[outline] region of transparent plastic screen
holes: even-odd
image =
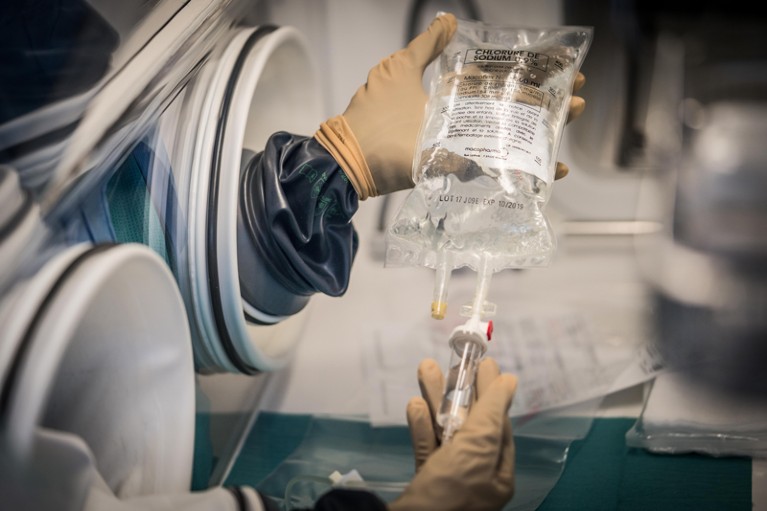
[[[395,500],[410,483],[415,474],[410,435],[407,426],[372,427],[367,421],[346,417],[314,416],[275,414],[265,412],[251,432],[226,482],[225,486],[246,485],[253,486],[276,502],[281,510],[311,509],[322,495],[334,488],[359,489],[372,492],[387,503]],[[592,424],[592,417],[601,400],[594,400],[554,412],[540,413],[513,421],[515,436],[515,467],[516,489],[513,499],[502,507],[504,511],[534,510],[541,504],[558,480],[564,468],[572,441],[585,438]],[[291,435],[300,436],[287,457],[274,456],[285,448],[285,439]],[[330,476],[334,473],[350,476],[334,483]]]
[[[590,44],[593,29],[586,27],[561,27],[549,29],[531,29],[498,27],[475,21],[459,20],[457,31],[444,51],[435,61],[424,121],[417,142],[413,165],[414,188],[406,198],[387,231],[386,266],[418,265],[433,268],[479,267],[487,259],[493,272],[508,268],[547,265],[555,249],[555,239],[544,211],[551,192],[560,140],[567,117],[573,83]]]

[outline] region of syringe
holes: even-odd
[[[464,423],[474,399],[475,378],[478,366],[487,350],[488,343],[492,336],[493,322],[482,322],[481,317],[494,314],[494,305],[485,301],[492,272],[484,260],[482,267],[478,273],[478,282],[473,304],[463,308],[462,313],[471,317],[465,324],[454,329],[449,340],[451,351],[451,357],[447,373],[445,390],[437,419],[438,424],[443,427],[442,442],[448,442]]]

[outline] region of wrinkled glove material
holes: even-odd
[[[284,315],[293,314],[302,308],[310,295],[318,292],[338,297],[346,291],[353,261],[358,248],[358,238],[351,219],[358,208],[358,196],[334,158],[312,138],[280,132],[271,136],[263,152],[256,154],[242,167],[238,227],[238,257],[241,291],[246,302],[269,314]],[[277,303],[278,311],[269,296],[276,291],[267,289],[254,277],[265,272],[282,291],[299,298],[293,304]]]

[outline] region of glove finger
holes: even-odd
[[[576,92],[581,89],[584,85],[586,81],[585,75],[581,72],[578,72],[574,81],[572,91]]]
[[[584,98],[577,96],[572,96],[569,103],[568,115],[566,123],[569,123],[577,118],[584,112],[586,105]]]
[[[506,423],[503,427],[501,449],[497,472],[497,476],[500,481],[506,484],[513,483],[514,477],[515,455],[515,447],[510,418],[506,417]]]
[[[481,361],[477,369],[476,382],[476,398],[478,399],[493,381],[500,375],[500,369],[497,362],[492,357],[487,357]]]
[[[475,438],[473,444],[486,454],[494,453],[499,454],[499,450],[502,439],[502,434],[505,424],[508,420],[508,410],[511,404],[517,385],[517,377],[510,374],[502,374],[490,383],[484,391],[477,402],[472,408],[464,425],[456,435],[456,442],[458,436]]]
[[[418,381],[421,393],[427,404],[432,417],[436,418],[438,412],[441,404],[445,384],[442,372],[437,362],[432,359],[425,359],[419,364],[418,371]]]
[[[409,426],[415,461],[415,468],[417,472],[437,447],[437,438],[433,429],[432,416],[429,411],[429,407],[424,399],[420,397],[414,397],[408,402],[406,410],[407,421]]]
[[[562,178],[566,176],[569,172],[569,167],[565,164],[561,162],[557,162],[555,174],[555,180],[557,180]]]
[[[412,59],[413,64],[420,68],[422,71],[440,54],[455,32],[457,25],[457,21],[453,14],[443,14],[432,21],[427,30],[421,33],[408,44],[406,51]]]

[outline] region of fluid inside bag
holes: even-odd
[[[435,268],[439,266],[479,268],[483,259],[492,271],[513,267],[528,267],[548,264],[555,249],[555,237],[543,211],[551,193],[560,139],[567,117],[573,82],[590,44],[592,31],[589,27],[561,27],[550,29],[527,29],[496,27],[475,21],[459,20],[456,34],[435,63],[424,123],[419,135],[413,167],[415,186],[403,203],[387,233],[387,265],[419,265]]]

